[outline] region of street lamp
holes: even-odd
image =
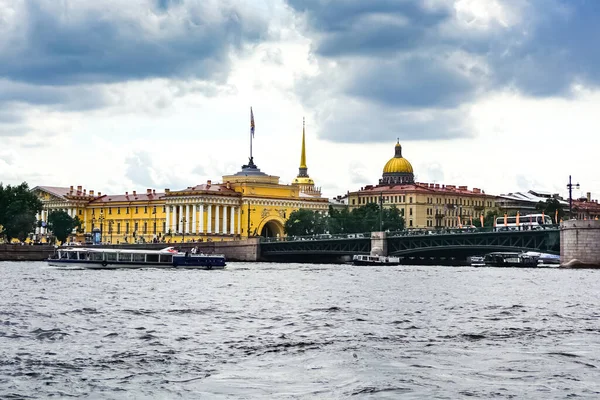
[[[109,226],[110,242],[112,246],[112,226],[114,222],[113,220],[109,220],[108,222]]]
[[[101,242],[103,242],[103,226],[104,216],[105,215],[101,214],[98,219],[98,220],[100,224],[100,232]]]
[[[572,190],[574,186],[577,189],[581,188],[580,187],[579,183],[575,184],[572,183],[571,179],[571,175],[569,175],[569,184],[568,182],[567,187],[569,190],[569,219],[572,219]]]
[[[383,230],[383,217],[382,219],[383,211],[383,197],[382,192],[380,192],[379,201],[379,231],[382,232]]]

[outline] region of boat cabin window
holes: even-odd
[[[136,253],[134,254],[133,255],[133,261],[138,262],[145,262],[145,254],[141,253]]]
[[[78,253],[79,257],[79,260],[89,260],[89,253],[85,252],[80,252]]]
[[[68,254],[68,258],[71,260],[77,260],[78,257],[77,256],[78,253],[76,252],[69,252]]]
[[[160,255],[160,262],[163,263],[172,263],[172,255],[168,255],[164,254],[166,255]]]
[[[105,253],[105,260],[110,261],[116,261],[117,259],[117,253],[113,252],[109,252]]]
[[[146,261],[149,262],[158,262],[159,260],[159,255],[157,254],[147,254],[146,257]]]
[[[96,261],[102,261],[103,259],[103,253],[97,252],[99,253],[91,253],[91,260]]]
[[[131,257],[132,255],[128,253],[120,253],[119,256],[119,261],[129,262],[131,261]]]

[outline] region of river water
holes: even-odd
[[[371,267],[261,263],[230,263],[224,271],[136,270],[63,270],[46,267],[44,263],[0,263],[0,399],[58,398],[121,399],[153,398],[166,399],[291,399],[502,398],[600,398],[600,270],[510,269],[417,266]]]

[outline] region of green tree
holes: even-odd
[[[0,234],[9,242],[14,238],[24,241],[30,233],[34,232],[36,224],[36,214],[42,211],[42,203],[38,197],[29,189],[28,184],[24,182],[17,186],[7,185],[5,188],[0,182],[0,223],[1,229]]]
[[[299,210],[292,212],[284,225],[285,234],[292,236],[303,236],[324,233],[326,228],[326,222],[320,213],[306,209],[299,209]]]
[[[48,229],[52,231],[54,235],[61,244],[65,242],[74,229],[81,226],[81,222],[78,217],[73,218],[69,216],[67,212],[60,210],[51,212],[48,217]]]
[[[494,210],[488,210],[488,211],[483,218],[483,226],[487,228],[489,228],[493,227],[496,220],[500,215],[500,211],[496,209]],[[475,226],[479,226],[476,223]]]
[[[404,229],[405,223],[404,219],[401,215],[400,210],[393,204],[392,207],[383,209],[383,231],[399,231]]]
[[[340,210],[334,208],[330,205],[327,220],[327,228],[329,233],[336,234],[350,233],[354,232],[353,227],[353,222],[351,219],[351,215],[349,211],[347,206]]]
[[[556,223],[555,218],[557,210],[558,212],[558,218],[559,222],[563,218],[565,214],[562,206],[558,200],[554,198],[548,198],[545,202],[541,201],[536,205],[536,210],[540,212],[544,212],[544,214],[552,218],[553,222]]]

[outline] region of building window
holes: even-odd
[[[78,214],[79,212],[79,215],[82,215],[82,210],[79,210]]]
[[[163,208],[162,212],[165,213],[166,211],[166,206],[161,207]]]
[[[355,205],[355,199],[352,199],[352,205]]]
[[[120,234],[121,232],[121,224],[119,223],[117,223],[117,234]]]
[[[144,213],[147,214],[147,206],[144,206]]]
[[[411,207],[409,210],[409,215],[412,216],[413,214],[413,210]]]
[[[134,225],[134,232],[137,232],[138,230],[138,222],[135,222]]]
[[[92,210],[92,216],[96,215],[95,214],[95,210],[93,208]]]
[[[411,220],[413,219],[409,220],[409,226],[412,227],[413,227],[413,220]]]
[[[117,210],[117,214],[120,214],[120,207],[118,207]]]
[[[154,206],[153,209],[153,213],[156,214],[157,210],[156,211],[156,206]]]
[[[147,232],[147,222],[144,222],[144,224],[143,233],[146,234]]]
[[[162,229],[163,233],[166,233],[166,222],[163,222],[163,226]]]
[[[129,214],[129,207],[126,207],[126,214]]]
[[[108,214],[111,215],[112,215],[112,208],[109,207],[108,210]]]
[[[126,229],[125,233],[128,234],[130,230],[130,225],[128,221],[126,224]]]
[[[135,213],[138,214],[138,206],[136,206],[135,209]]]

